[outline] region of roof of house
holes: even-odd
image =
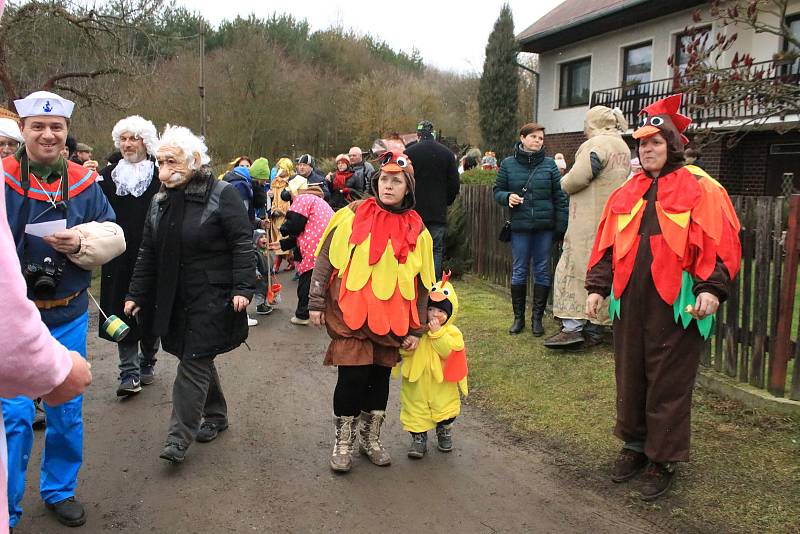
[[[660,0],[565,0],[518,35],[517,39],[522,51],[540,53],[548,51],[633,24],[697,6],[707,2],[703,0],[671,0],[667,2]]]

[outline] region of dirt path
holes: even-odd
[[[280,308],[250,331],[251,353],[245,346],[217,359],[229,409],[231,428],[212,443],[192,445],[184,464],[174,468],[158,458],[170,412],[170,391],[176,365],[175,357],[160,352],[156,383],[125,403],[115,400],[117,354],[114,346],[89,334],[95,381],[85,403],[86,434],[85,459],[77,495],[87,504],[90,519],[80,531],[59,526],[37,497],[38,469],[31,470],[24,504],[25,514],[15,533],[106,532],[208,533],[213,532],[439,532],[481,533],[506,532],[573,533],[664,532],[658,527],[630,513],[618,497],[605,498],[592,491],[578,487],[559,474],[544,452],[522,450],[509,444],[479,411],[467,406],[455,426],[455,451],[446,455],[434,450],[422,461],[412,461],[405,456],[407,437],[398,423],[398,383],[393,381],[384,440],[394,458],[392,466],[379,469],[360,456],[349,475],[334,475],[327,466],[332,441],[331,398],[336,371],[320,364],[327,338],[323,331],[288,324],[294,299],[288,294]],[[37,467],[43,435],[38,432],[31,465]]]

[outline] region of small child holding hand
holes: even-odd
[[[450,452],[452,448],[452,425],[461,408],[459,389],[466,397],[468,393],[467,380],[467,362],[462,332],[453,324],[458,310],[458,300],[447,273],[442,280],[433,286],[428,296],[428,332],[422,336],[416,350],[410,352],[401,349],[402,362],[400,372],[402,376],[400,417],[403,428],[411,434],[412,439],[408,454],[410,458],[423,458],[427,450],[427,431],[436,427],[437,447],[441,452]]]

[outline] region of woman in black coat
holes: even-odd
[[[174,463],[182,462],[187,448],[193,441],[208,442],[228,427],[227,408],[214,362],[216,356],[234,349],[244,342],[248,333],[246,309],[255,291],[255,263],[251,224],[238,192],[228,183],[216,180],[208,167],[205,144],[184,127],[168,127],[164,132],[157,156],[163,188],[154,198],[145,222],[144,233],[125,308],[127,315],[135,314],[142,308],[152,308],[154,334],[160,335],[163,348],[180,359],[173,388],[173,409],[166,445],[160,456]]]

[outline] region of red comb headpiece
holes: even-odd
[[[646,114],[650,116],[661,115],[669,115],[673,123],[681,134],[685,131],[692,122],[690,117],[680,114],[679,111],[682,99],[682,93],[678,93],[657,101],[642,109],[639,113],[640,116]],[[685,142],[689,141],[684,137]]]

